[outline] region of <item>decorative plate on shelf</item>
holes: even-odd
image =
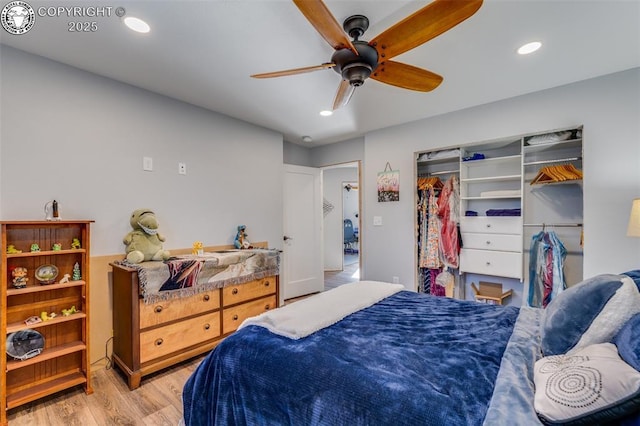
[[[58,268],[54,265],[48,264],[46,265],[42,265],[36,269],[35,274],[35,278],[42,284],[49,284],[54,283],[58,275]]]
[[[44,337],[37,331],[30,329],[26,329],[12,333],[7,336],[6,347],[6,353],[14,359],[25,360],[39,355],[44,350]]]

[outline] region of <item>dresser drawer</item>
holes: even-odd
[[[140,328],[142,329],[180,319],[193,315],[198,314],[217,309],[220,307],[220,290],[215,289],[210,291],[197,294],[193,296],[159,302],[151,304],[145,304],[143,300],[139,301],[140,323]]]
[[[223,302],[224,306],[228,306],[246,301],[252,299],[269,295],[276,293],[276,276],[271,276],[265,278],[251,281],[246,283],[224,287],[222,290],[223,292]],[[273,309],[276,306],[272,306]]]
[[[466,233],[462,233],[462,237],[463,247],[466,249],[475,249],[501,251],[506,251],[521,252],[522,248],[522,239],[521,235],[505,234]]]
[[[523,257],[521,252],[508,252],[484,250],[466,249],[461,249],[460,258],[460,271],[488,275],[522,279],[522,259]]]
[[[179,322],[175,322],[165,326],[142,332],[140,335],[140,362],[144,363],[180,350],[220,336],[220,316],[218,311],[215,312],[206,314],[187,320]]]
[[[272,296],[249,302],[229,308],[223,309],[223,334],[229,333],[235,331],[246,318],[258,315],[271,309],[276,308],[276,296]]]
[[[494,216],[465,217],[467,216],[461,218],[460,227],[462,233],[487,233],[510,234],[522,235],[522,217],[512,217],[504,216],[500,217]]]

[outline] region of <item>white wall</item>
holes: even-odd
[[[414,289],[415,281],[414,172],[415,162],[414,152],[584,124],[584,277],[602,273],[613,273],[640,268],[640,239],[625,237],[632,198],[640,197],[640,68],[630,70],[497,102],[370,133],[365,137],[365,147],[363,227],[367,237],[363,242],[364,279],[389,281],[396,275],[408,289]],[[387,162],[400,171],[400,202],[378,203],[375,184],[377,172],[384,170]],[[373,216],[382,216],[383,226],[372,226]]]
[[[92,228],[92,256],[124,252],[122,238],[130,229],[128,219],[133,209],[144,207],[154,209],[167,240],[164,248],[190,247],[197,239],[208,245],[232,244],[238,224],[246,224],[250,241],[269,241],[272,247],[282,247],[282,184],[283,142],[281,134],[64,65],[2,45],[1,54],[1,107],[0,216],[3,220],[44,219],[43,206],[47,200],[58,199],[62,219],[94,219],[96,224]],[[142,171],[142,156],[153,157],[154,172]],[[187,176],[178,175],[178,162],[187,163]]]
[[[358,180],[358,171],[357,167],[325,168],[322,173],[323,191],[323,197],[332,204],[334,205],[334,209],[324,217],[323,235],[324,241],[324,270],[331,271],[341,270],[343,266],[343,209],[342,182],[353,182]],[[358,226],[357,221],[353,225]]]

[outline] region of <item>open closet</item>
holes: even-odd
[[[417,290],[424,293],[442,296],[462,298],[463,294],[459,293],[459,229],[457,225],[459,221],[459,174],[460,148],[424,153],[418,155],[416,220],[417,224],[417,251],[418,277]]]
[[[453,288],[446,292],[447,296],[465,299],[479,299],[477,282],[500,284],[508,297],[504,304],[545,306],[559,291],[582,280],[583,197],[582,184],[582,126],[517,136],[434,151],[416,153],[416,262],[418,271],[416,289],[441,296],[442,289],[432,285],[452,281],[451,277],[438,280],[439,274],[446,270],[453,273]],[[458,205],[452,208],[457,225],[459,249],[458,262],[447,262],[447,247],[443,247],[442,222],[431,223],[434,199],[438,200],[447,183],[452,181],[459,193],[450,200],[457,200]],[[440,263],[433,261],[434,240],[438,241]],[[544,273],[555,268],[556,274]],[[451,227],[444,227],[450,233]]]

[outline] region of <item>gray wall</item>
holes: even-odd
[[[356,138],[341,142],[312,148],[311,151],[311,156],[312,166],[319,167],[339,164],[354,161],[364,160],[364,138]]]
[[[164,248],[190,247],[197,239],[207,245],[232,244],[238,224],[246,224],[250,241],[269,241],[273,247],[280,247],[282,239],[282,134],[259,127],[7,47],[2,45],[1,54],[2,103],[0,181],[0,217],[4,220],[44,219],[43,206],[47,200],[58,199],[62,219],[93,219],[92,255],[124,253],[122,238],[130,229],[128,219],[133,209],[143,207],[154,208],[167,239]],[[142,171],[142,156],[153,157],[154,172]],[[178,162],[187,163],[187,176],[178,175]]]
[[[454,146],[505,137],[584,124],[584,276],[589,277],[601,273],[613,273],[640,268],[640,238],[625,237],[632,199],[640,196],[640,68],[518,97],[370,133],[365,138],[363,229],[367,236],[363,243],[363,279],[390,281],[396,275],[407,288],[415,289],[415,249],[414,200],[415,152],[437,148]],[[378,203],[375,184],[377,172],[384,170],[387,161],[400,172],[400,202]],[[383,226],[372,226],[373,216],[382,216]]]
[[[311,148],[302,146],[289,142],[284,141],[283,146],[283,162],[287,164],[311,167],[312,166],[311,155]]]

